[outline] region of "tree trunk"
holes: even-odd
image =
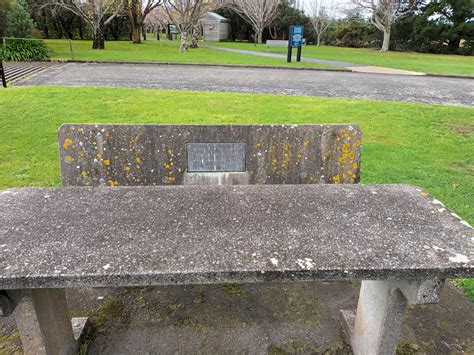
[[[140,26],[137,21],[132,21],[132,38],[133,44],[140,44],[141,42],[141,31]]]
[[[455,52],[459,49],[460,45],[460,38],[456,36],[456,38],[452,39],[451,38],[448,42],[448,49],[450,53],[454,53]]]
[[[147,39],[146,32],[147,32],[146,30],[146,26],[143,24],[140,25],[142,32],[143,40],[146,41]]]
[[[263,40],[263,30],[259,29],[257,29],[256,32],[256,43],[258,44],[262,44]]]
[[[386,52],[389,51],[390,38],[391,32],[390,34],[390,29],[386,30],[384,30],[383,33],[384,34],[382,47],[381,50],[382,52]]]
[[[141,42],[141,26],[142,22],[140,21],[142,8],[141,10],[141,2],[136,0],[131,2],[132,3],[128,11],[130,22],[132,26],[132,38],[133,44],[140,44]]]
[[[317,45],[319,48],[321,41],[321,35],[319,34],[317,34]]]
[[[180,45],[179,51],[183,53],[188,51],[189,43],[188,39],[189,37],[188,32],[183,32],[185,31],[181,32],[181,36]]]
[[[105,39],[103,31],[101,27],[97,28],[96,27],[93,41],[93,49],[98,49],[102,50],[105,49]]]
[[[193,36],[192,41],[192,43],[191,48],[196,49],[194,48],[199,48],[198,45],[198,41],[197,37]]]

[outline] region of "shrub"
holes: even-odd
[[[4,45],[0,49],[0,58],[7,61],[20,61],[41,60],[45,60],[50,58],[50,50],[46,46],[43,41],[39,40],[28,39],[24,39],[6,38],[4,41]]]

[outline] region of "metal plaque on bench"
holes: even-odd
[[[187,170],[190,172],[243,172],[245,169],[245,143],[189,143],[187,146],[188,161]]]

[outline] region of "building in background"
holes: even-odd
[[[203,35],[203,39],[206,41],[215,41],[213,42],[225,41],[229,39],[230,21],[226,18],[216,13],[212,12],[208,12],[206,16],[202,21]]]

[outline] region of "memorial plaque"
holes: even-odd
[[[187,170],[190,172],[241,172],[245,171],[245,151],[246,145],[243,143],[189,143],[187,146],[187,153],[188,159]]]

